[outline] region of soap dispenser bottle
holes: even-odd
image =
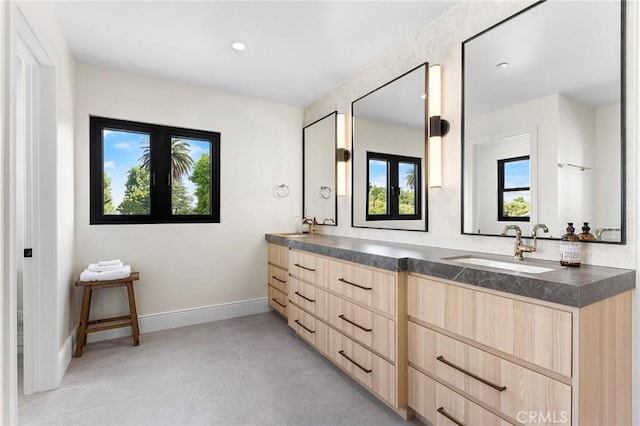
[[[560,245],[560,264],[564,266],[575,266],[579,267],[581,263],[581,248],[579,236],[575,234],[575,228],[573,227],[573,223],[568,223],[568,227],[566,228],[567,234],[562,235]]]
[[[582,241],[595,241],[596,237],[591,233],[590,232],[590,228],[588,224],[588,222],[584,222],[584,224],[582,228],[583,233],[582,231],[578,236],[581,242]]]

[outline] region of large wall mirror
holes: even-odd
[[[463,43],[463,111],[462,232],[467,234],[498,235],[504,225],[517,224],[527,236],[534,224],[545,223],[551,232],[539,236],[556,239],[565,233],[566,222],[573,222],[578,232],[586,221],[599,242],[625,243],[624,142],[624,4],[619,1],[570,2],[557,0],[548,0],[536,4]]]
[[[352,103],[353,148],[352,165],[352,226],[359,227],[423,231],[427,231],[426,152],[426,91],[427,65],[423,64],[357,100]]]
[[[326,116],[303,128],[303,213],[305,217],[315,218],[320,225],[337,225],[336,165],[337,133],[337,111]]]

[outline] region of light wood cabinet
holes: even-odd
[[[289,287],[288,260],[288,248],[274,244],[268,242],[267,247],[267,279],[268,303],[274,310],[282,315],[286,318],[288,314],[288,308],[289,302],[288,297]]]
[[[415,409],[430,424],[436,426],[480,425],[485,426],[506,426],[512,424],[494,414],[416,370],[410,367],[408,379],[409,387],[409,405]]]
[[[483,414],[470,418],[467,412],[471,403],[508,423],[532,425],[578,425],[631,424],[630,381],[631,373],[630,348],[631,292],[623,293],[582,308],[564,306],[410,273],[408,289],[409,406],[436,425],[441,417],[434,406],[445,404],[437,400],[441,388],[448,389],[459,402],[451,402],[451,413],[463,423],[465,419],[484,419]],[[497,424],[487,418],[486,424]]]
[[[405,419],[411,417],[413,413],[407,409],[406,302],[406,275],[362,266],[291,249],[289,259],[289,294],[290,310],[289,325],[304,339],[311,344],[343,371],[348,374]]]

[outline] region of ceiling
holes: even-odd
[[[460,0],[370,1],[66,1],[50,1],[74,57],[78,62],[105,66],[149,76],[197,85],[285,104],[304,107],[330,91],[407,38],[458,4]],[[242,41],[248,46],[244,52],[233,51],[230,46],[233,41]]]

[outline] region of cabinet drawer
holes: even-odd
[[[390,360],[395,361],[395,322],[389,319],[334,295],[328,294],[328,314],[325,319],[334,326],[339,329],[352,338],[364,344]]]
[[[409,359],[410,363],[463,391],[512,418],[522,417],[521,412],[534,413],[551,413],[554,419],[565,419],[570,423],[571,401],[571,387],[546,376],[503,359],[409,321],[408,329],[409,337]]]
[[[327,293],[320,289],[297,279],[293,277],[289,277],[290,290],[289,297],[290,301],[305,309],[305,310],[323,318],[327,317]]]
[[[410,275],[408,285],[408,315],[460,335],[519,358],[569,377],[572,375],[572,314],[565,311],[477,291],[424,278]]]
[[[288,253],[289,251],[287,247],[269,243],[267,245],[267,257],[268,263],[282,268],[287,270],[288,264]]]
[[[326,286],[326,270],[327,260],[312,254],[291,250],[289,253],[289,267],[288,269],[291,275],[312,283],[324,286]]]
[[[450,426],[457,425],[506,426],[512,424],[494,414],[410,367],[408,374],[409,398],[409,405],[426,419],[428,423],[437,426],[442,425]]]
[[[287,295],[268,285],[268,293],[269,305],[277,311],[286,317],[287,317],[288,303],[289,305]]]
[[[371,390],[381,398],[389,402],[392,406],[396,406],[396,382],[395,369],[393,365],[381,358],[359,344],[331,328],[328,328],[328,348],[327,355],[334,361],[365,386]]]
[[[288,325],[299,335],[323,352],[326,352],[327,340],[327,333],[328,327],[311,315],[296,306],[292,304],[289,307]]]
[[[285,270],[268,264],[268,284],[273,287],[286,294],[288,294],[288,287],[287,283],[288,279],[288,272]]]
[[[356,301],[393,316],[395,315],[396,291],[396,279],[395,274],[374,270],[336,261],[329,261],[329,265],[328,288],[333,291]]]

